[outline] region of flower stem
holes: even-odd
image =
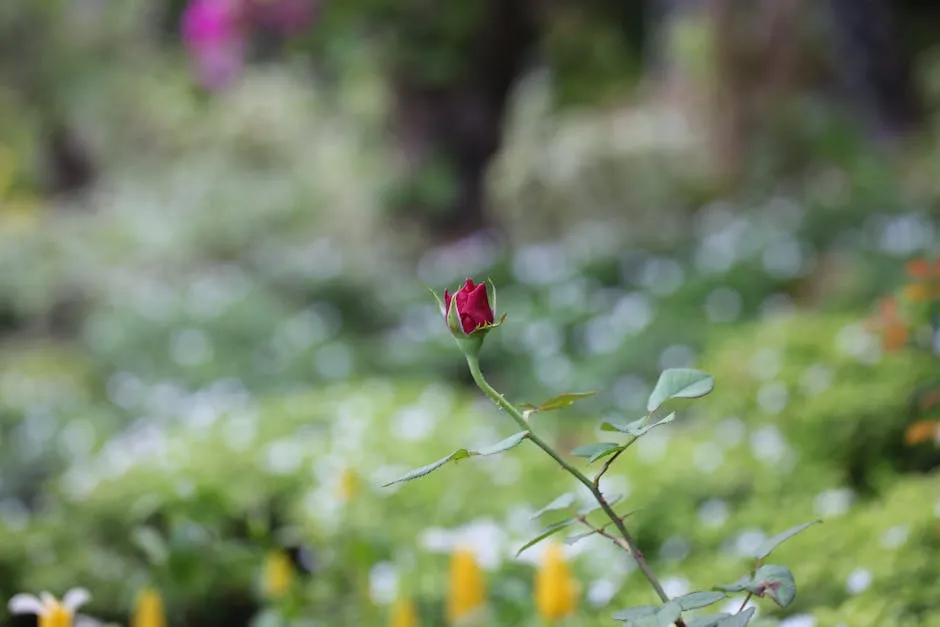
[[[635,540],[626,527],[621,517],[616,514],[597,484],[576,468],[567,462],[545,441],[533,431],[520,410],[507,400],[487,382],[480,369],[478,358],[468,355],[467,362],[474,381],[483,393],[502,409],[524,430],[529,431],[529,439],[553,459],[564,469],[588,489],[606,515],[615,526],[638,567],[663,603],[669,602],[669,597],[638,547]],[[681,617],[675,621],[676,627],[686,627]]]

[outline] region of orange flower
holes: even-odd
[[[928,278],[931,274],[931,269],[930,264],[926,259],[920,258],[922,259],[916,259],[909,261],[906,265],[907,274],[912,277],[921,279]]]
[[[926,393],[920,400],[919,406],[923,410],[928,410],[936,405],[940,404],[940,389]]]
[[[909,336],[909,331],[907,325],[901,316],[899,303],[895,297],[891,296],[883,299],[879,304],[879,314],[872,324],[873,330],[879,330],[882,336],[882,344],[884,349],[888,351],[900,350],[906,344]]]
[[[909,335],[908,329],[902,323],[895,323],[890,325],[884,330],[883,345],[885,350],[890,351],[896,351],[902,349],[907,342]]]
[[[937,421],[921,420],[910,425],[905,432],[905,441],[908,446],[915,446],[928,441],[935,439],[940,431]]]
[[[880,313],[885,322],[897,320],[900,312],[899,304],[896,298],[892,296],[883,298],[879,305]]]

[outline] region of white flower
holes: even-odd
[[[41,592],[38,597],[31,594],[22,593],[14,595],[10,600],[8,604],[9,611],[13,614],[32,614],[47,620],[50,625],[71,625],[77,609],[90,600],[91,595],[85,588],[73,588],[67,592],[60,601],[50,593],[45,591]]]

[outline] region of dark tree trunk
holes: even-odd
[[[802,0],[657,0],[657,31],[662,31],[672,20],[705,10],[714,41],[714,80],[710,126],[720,182],[727,188],[734,187],[746,173],[755,137],[774,132],[774,114],[784,102],[798,92],[811,92],[828,97],[831,103],[860,118],[872,139],[894,138],[912,132],[924,122],[924,114],[912,70],[912,50],[904,37],[899,12],[915,12],[928,21],[937,9],[920,6],[913,0],[898,5],[886,0],[828,0],[818,3]],[[670,79],[663,72],[663,60],[655,50],[652,56],[658,78]]]
[[[899,28],[896,4],[887,0],[830,0],[827,4],[832,48],[832,69],[837,84],[852,109],[860,114],[870,131],[878,138],[891,138],[911,131],[923,121],[923,113],[913,74],[911,51],[905,48]]]
[[[485,228],[489,224],[485,194],[485,174],[489,161],[501,146],[504,116],[511,90],[523,71],[537,38],[537,26],[534,8],[528,0],[488,0],[483,16],[474,26],[456,75],[445,81],[426,80],[414,75],[406,68],[398,71],[394,80],[395,98],[394,125],[399,152],[411,177],[428,176],[429,169],[446,179],[453,193],[445,197],[429,198],[426,194],[410,193],[399,199],[401,214],[424,225],[435,238],[446,240],[463,237]]]
[[[42,138],[42,169],[43,191],[51,197],[63,197],[82,192],[94,182],[97,172],[91,154],[74,129],[63,123],[54,121],[48,122]]]

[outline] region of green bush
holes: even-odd
[[[780,320],[741,328],[703,358],[701,367],[714,375],[720,383],[710,401],[702,406],[708,420],[737,416],[753,428],[772,425],[799,454],[801,463],[827,463],[838,469],[847,485],[863,491],[874,490],[883,474],[898,471],[928,470],[940,462],[940,454],[914,457],[904,443],[904,430],[916,417],[911,402],[912,395],[924,385],[937,383],[936,358],[928,353],[916,351],[884,352],[878,336],[865,331],[859,319],[840,315],[803,313]]]
[[[576,485],[527,445],[501,457],[467,460],[400,489],[378,487],[407,469],[428,463],[459,447],[491,444],[512,432],[512,425],[490,407],[445,385],[367,380],[263,399],[219,392],[197,412],[112,439],[94,458],[70,463],[27,526],[8,525],[0,550],[0,573],[5,590],[63,589],[81,583],[96,595],[91,612],[117,620],[141,585],[155,580],[166,592],[173,616],[197,616],[208,626],[236,617],[200,613],[209,604],[251,613],[258,571],[267,548],[302,544],[312,548],[316,566],[301,592],[313,620],[380,621],[381,611],[369,601],[366,575],[377,562],[394,562],[429,612],[439,611],[446,585],[446,554],[427,548],[425,534],[434,528],[455,529],[470,522],[505,528],[497,537],[501,566],[487,576],[498,624],[518,624],[531,598],[531,569],[512,558],[513,549],[539,529],[524,516]],[[879,495],[863,499],[845,489],[841,459],[808,455],[786,424],[789,408],[773,423],[789,437],[784,454],[761,452],[759,435],[771,422],[727,418],[704,401],[699,415],[683,412],[678,424],[656,430],[616,466],[606,490],[625,494],[618,511],[636,511],[627,520],[663,578],[693,587],[738,577],[749,564],[740,554],[748,532],[772,533],[818,516],[826,522],[791,541],[773,557],[793,566],[801,589],[794,613],[827,608],[819,617],[833,627],[860,606],[904,626],[902,613],[927,601],[937,546],[931,488],[934,476],[884,480]],[[620,590],[610,603],[594,607],[585,600],[576,625],[604,624],[617,606],[652,600],[625,558],[602,541],[584,540],[574,567],[587,590],[605,579]],[[341,470],[352,465],[362,477],[362,489],[352,502],[341,503],[335,488]],[[855,597],[846,591],[847,581],[858,568],[870,571],[872,586]],[[866,369],[851,369],[833,384],[832,393],[857,384],[854,377],[870,377]],[[571,438],[570,430],[544,423],[550,439]],[[887,372],[896,366],[888,359],[870,368]]]

